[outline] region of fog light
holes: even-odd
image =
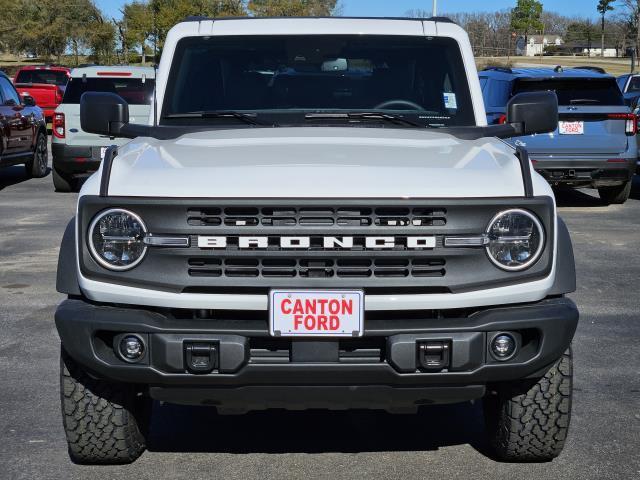
[[[143,341],[139,337],[131,335],[123,337],[120,343],[120,353],[124,359],[131,362],[135,362],[141,359],[144,354],[144,350],[145,350]]]
[[[510,334],[502,333],[495,336],[491,343],[491,351],[494,357],[499,360],[506,360],[510,358],[515,354],[516,348],[516,341]]]

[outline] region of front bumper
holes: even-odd
[[[64,347],[70,356],[96,377],[145,385],[154,398],[175,403],[210,404],[222,409],[303,408],[383,408],[388,410],[414,408],[421,404],[459,402],[483,396],[486,385],[496,382],[539,377],[569,346],[577,326],[578,312],[574,303],[566,298],[553,298],[530,304],[484,309],[469,314],[443,315],[432,312],[411,312],[372,316],[366,320],[364,338],[318,341],[296,340],[269,337],[266,317],[257,312],[247,312],[244,318],[234,318],[232,314],[209,318],[183,318],[166,310],[150,310],[93,304],[80,299],[70,299],[61,303],[55,314],[56,325]],[[424,368],[419,361],[418,345],[427,342],[442,342],[449,345],[450,356],[447,365],[434,369]],[[187,345],[197,344],[212,345],[216,351],[215,368],[209,373],[196,373],[188,365]],[[493,359],[487,345],[497,332],[513,332],[519,340],[519,349],[512,359],[503,362]],[[145,354],[139,363],[126,363],[114,350],[119,334],[136,334],[146,343]]]
[[[52,142],[52,147],[53,167],[59,172],[71,177],[84,177],[98,170],[101,162],[101,148],[105,147],[96,146],[71,146],[61,143],[56,143]]]
[[[637,158],[631,158],[594,159],[575,157],[569,158],[555,157],[546,157],[539,155],[531,154],[534,168],[539,173],[552,185],[563,185],[579,187],[590,187],[594,188],[620,185],[630,180],[633,176],[637,167]]]

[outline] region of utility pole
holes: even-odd
[[[432,5],[432,15],[433,17],[437,17],[437,0],[433,0]]]

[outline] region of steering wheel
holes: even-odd
[[[408,107],[413,110],[424,110],[424,108],[416,103],[408,100],[400,99],[391,99],[393,100],[388,100],[381,103],[375,106],[374,109],[391,109],[392,106],[406,107],[402,109],[405,109]]]

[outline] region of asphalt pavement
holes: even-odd
[[[572,297],[580,307],[581,319],[574,342],[575,392],[571,429],[564,453],[550,464],[499,464],[485,455],[482,412],[479,403],[429,407],[416,416],[394,416],[381,412],[291,412],[269,411],[234,417],[218,417],[213,409],[155,404],[148,450],[134,465],[114,467],[76,466],[68,459],[60,415],[58,376],[59,341],[52,318],[56,305],[63,297],[55,291],[57,253],[64,228],[74,212],[77,195],[54,193],[51,176],[27,181],[20,166],[0,170],[0,479],[178,479],[221,478],[230,479],[313,478],[350,479],[431,479],[510,478],[519,479],[640,479],[640,178],[636,177],[632,197],[624,206],[602,206],[593,190],[584,190],[559,193],[560,212],[571,230],[577,264],[578,290]]]

